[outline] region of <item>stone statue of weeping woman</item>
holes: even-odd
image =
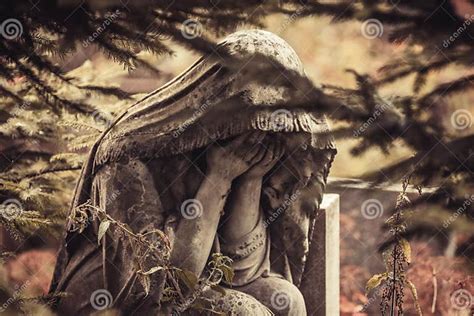
[[[280,38],[266,31],[254,30],[233,33],[217,46],[215,55],[203,57],[178,77],[129,108],[100,138],[92,149],[76,189],[72,210],[87,202],[100,209],[135,232],[142,234],[158,229],[166,235],[170,248],[169,263],[202,277],[213,253],[220,253],[231,258],[234,276],[231,282],[223,282],[224,294],[209,290],[202,293],[219,312],[231,315],[306,315],[304,298],[298,288],[303,274],[315,212],[320,205],[328,172],[336,151],[323,116],[317,113],[317,103],[311,108],[291,108],[291,98],[300,89],[291,83],[275,86],[250,79],[255,72],[254,58],[268,64],[263,76],[270,83],[278,78],[283,81],[290,73],[304,76],[302,65],[292,48]],[[66,296],[58,298],[55,309],[59,314],[88,315],[100,309],[94,301],[94,293],[108,293],[107,307],[114,308],[124,314],[167,314],[172,310],[162,301],[166,276],[162,270],[151,274],[148,294],[139,280],[131,243],[111,225],[99,246],[97,240],[99,223],[95,220],[82,231],[73,229],[75,219],[71,217],[63,245],[60,250],[50,293],[66,292]],[[224,55],[241,61],[232,67],[222,60]]]

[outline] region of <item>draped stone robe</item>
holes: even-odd
[[[153,229],[160,229],[167,235],[172,246],[174,241],[173,232],[180,218],[179,207],[182,201],[195,195],[203,175],[195,166],[189,167],[189,162],[184,155],[170,159],[154,159],[147,161],[141,161],[136,159],[119,161],[105,165],[93,176],[90,198],[93,205],[105,210],[113,218],[128,225],[135,233],[144,233]],[[58,267],[63,268],[55,274],[51,290],[57,292],[71,292],[72,296],[61,299],[58,309],[60,313],[88,314],[95,311],[89,302],[92,291],[104,289],[110,292],[115,301],[114,305],[126,313],[152,312],[157,310],[164,278],[158,273],[152,278],[151,293],[146,299],[142,286],[136,277],[137,268],[134,264],[128,239],[111,228],[100,246],[97,242],[97,222],[93,222],[82,234],[69,234],[66,246],[69,250],[60,252]],[[177,177],[177,172],[183,173]]]

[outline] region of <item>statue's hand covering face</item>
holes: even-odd
[[[279,168],[268,173],[263,184],[261,207],[266,215],[265,222],[272,239],[272,269],[297,286],[302,275],[313,213],[320,203],[325,182],[335,151],[325,118],[317,111],[328,104],[327,97],[311,85],[295,52],[284,40],[269,32],[257,30],[235,32],[218,44],[213,54],[203,57],[178,77],[127,109],[101,137],[93,147],[78,184],[73,203],[73,209],[89,200],[98,207],[103,207],[136,230],[147,231],[151,227],[165,231],[180,221],[179,207],[183,201],[193,197],[207,167],[199,157],[212,144],[223,142],[249,131],[261,131],[285,140],[285,153]],[[113,297],[121,297],[114,306],[131,310],[146,298],[133,289],[140,287],[133,280],[133,262],[120,238],[110,241],[105,258],[97,244],[97,223],[93,223],[83,233],[69,232],[59,256],[51,291],[73,291],[72,283],[79,282],[84,274],[91,275],[90,287],[109,287]],[[159,292],[161,280],[155,279],[152,283],[152,291]],[[92,274],[102,272],[96,285]],[[113,268],[121,270],[118,276],[111,276]],[[108,278],[113,278],[117,281],[111,286]],[[160,297],[160,293],[151,293],[150,297]]]

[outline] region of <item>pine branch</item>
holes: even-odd
[[[50,168],[35,172],[30,172],[19,175],[17,175],[13,177],[11,177],[5,174],[1,175],[0,174],[0,178],[10,181],[18,181],[26,179],[35,178],[41,177],[48,174],[64,172],[81,170],[82,166],[60,166],[62,167]]]

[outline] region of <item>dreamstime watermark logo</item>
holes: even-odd
[[[31,103],[27,101],[23,101],[20,105],[18,105],[17,109],[22,112],[23,111],[27,110],[27,108],[31,106]]]
[[[202,24],[198,21],[193,19],[188,19],[183,22],[181,29],[181,33],[184,38],[189,39],[193,39],[197,37],[201,36],[202,32],[203,32],[203,28]]]
[[[288,130],[291,125],[291,123],[289,123],[293,121],[293,114],[289,111],[284,109],[280,109],[271,113],[270,118],[270,127],[273,131],[278,132],[286,130]]]
[[[10,18],[3,21],[0,26],[0,33],[5,39],[10,40],[16,39],[20,37],[22,35],[23,31],[23,26],[19,20],[12,18]]]
[[[111,115],[108,114],[101,111],[95,111],[92,113],[92,117],[96,123],[97,122],[100,126],[101,125],[107,128],[113,123],[113,119]]]
[[[470,309],[474,304],[474,299],[472,295],[468,290],[464,289],[458,289],[451,294],[450,299],[452,307],[458,310],[463,310]]]
[[[387,283],[383,285],[374,290],[373,294],[363,306],[361,307],[360,312],[365,313],[367,313],[368,309],[372,304],[378,300],[378,298],[382,296],[384,291],[389,288],[389,287],[388,283]]]
[[[90,302],[93,308],[97,310],[104,310],[111,307],[113,304],[113,299],[112,294],[108,291],[104,289],[99,289],[95,291],[94,291],[91,296],[90,298]]]
[[[281,311],[287,309],[291,303],[291,297],[286,292],[282,291],[276,291],[272,293],[271,300],[271,304],[273,308],[279,311]]]
[[[113,191],[112,192],[111,194],[107,196],[105,203],[106,206],[110,205],[112,203],[120,196],[121,192],[121,191],[117,189]]]
[[[474,195],[470,195],[472,196],[467,196],[463,203],[448,219],[444,221],[443,226],[445,229],[455,221],[459,216],[463,214],[472,203],[474,203]]]
[[[389,108],[388,104],[383,103],[385,104],[377,104],[373,113],[357,130],[354,130],[353,135],[354,137],[358,137],[368,129],[377,119],[377,118],[381,116],[383,112],[384,112]]]
[[[205,113],[209,106],[207,102],[203,104],[198,106],[196,111],[194,111],[192,117],[179,126],[179,128],[175,130],[172,134],[174,138],[177,138],[191,125],[204,113]]]
[[[21,202],[16,199],[6,199],[0,206],[0,210],[1,216],[8,220],[10,220],[20,216],[23,211],[23,207],[21,203]]]
[[[16,302],[17,302],[18,298],[20,298],[22,293],[30,284],[31,283],[30,280],[26,280],[21,286],[17,287],[15,287],[15,291],[13,292],[11,297],[10,297],[4,302],[0,308],[0,313],[2,313],[6,311],[10,305],[11,305]]]
[[[364,218],[369,219],[374,219],[382,216],[384,209],[382,204],[379,200],[375,199],[368,199],[363,202],[361,206],[361,213]]]
[[[288,27],[291,24],[297,20],[297,19],[303,12],[306,8],[306,4],[305,4],[300,8],[298,9],[285,19],[278,29],[275,33],[276,34],[280,34],[284,32]]]
[[[14,116],[18,117],[23,115],[27,112],[31,105],[31,103],[27,101],[23,101],[22,103],[13,108],[12,108],[10,113]]]
[[[459,109],[455,111],[454,111],[452,115],[451,116],[451,124],[455,129],[460,130],[466,129],[471,127],[472,125],[472,116],[470,112],[468,110],[464,109]]]
[[[93,42],[99,37],[101,33],[103,33],[106,28],[116,19],[120,16],[120,10],[117,9],[116,11],[111,14],[107,16],[100,26],[92,33],[92,35],[82,42],[82,47],[87,47]]]
[[[368,39],[374,39],[382,36],[384,31],[383,26],[383,25],[380,20],[372,18],[364,21],[361,26],[361,32],[364,37]]]
[[[271,223],[272,223],[286,210],[294,203],[300,194],[300,190],[296,190],[293,194],[284,200],[281,206],[280,206],[268,216],[265,220],[263,224],[266,229]]]
[[[442,44],[444,48],[448,48],[458,37],[460,37],[463,32],[467,29],[470,24],[474,22],[474,15],[465,14],[465,19],[463,23],[448,39],[444,40]]]
[[[195,219],[201,216],[203,212],[203,208],[202,204],[199,200],[195,199],[186,199],[181,205],[181,213],[184,218],[189,219]]]

